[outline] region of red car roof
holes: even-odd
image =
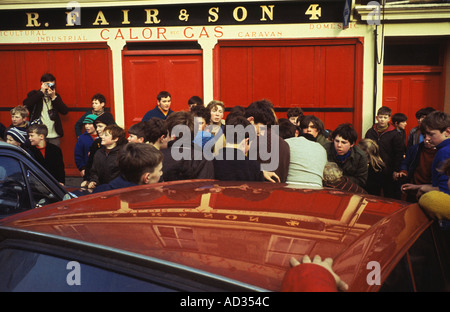
[[[353,194],[332,189],[297,189],[284,184],[205,181],[195,180],[147,185],[95,194],[57,203],[16,215],[1,221],[0,225],[66,237],[125,250],[185,265],[231,278],[263,288],[276,291],[280,289],[281,281],[289,265],[291,255],[298,258],[304,254],[335,258],[334,269],[350,286],[350,290],[361,291],[376,289],[377,285],[368,285],[366,278],[368,272],[367,263],[378,260],[383,270],[389,271],[415,239],[430,223],[418,205],[366,195]]]

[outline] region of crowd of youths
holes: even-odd
[[[272,103],[266,100],[255,101],[247,107],[233,106],[224,120],[225,104],[219,101],[212,101],[205,106],[200,97],[194,96],[189,99],[185,111],[174,112],[171,108],[171,94],[164,90],[156,96],[156,106],[145,114],[140,122],[132,125],[127,131],[117,125],[112,114],[105,111],[106,99],[102,94],[95,94],[91,99],[92,109],[88,111],[76,122],[74,130],[78,140],[74,148],[74,158],[83,180],[82,186],[92,191],[122,175],[117,159],[132,151],[123,147],[131,143],[139,143],[153,146],[152,152],[162,155],[162,171],[160,181],[203,178],[223,180],[262,181],[279,182],[308,187],[332,187],[359,193],[365,193],[414,202],[427,192],[439,191],[449,195],[448,176],[443,166],[450,157],[450,132],[449,115],[429,107],[418,110],[416,116],[418,124],[407,136],[405,131],[407,116],[400,112],[393,114],[390,108],[383,106],[377,111],[376,122],[359,141],[357,133],[351,124],[344,123],[329,131],[317,116],[304,114],[301,108],[289,108],[285,118],[277,119]],[[67,114],[68,110],[61,97],[56,91],[56,78],[50,74],[44,74],[41,78],[41,88],[28,93],[22,104],[11,109],[11,125],[3,130],[2,138],[7,142],[26,148],[60,183],[65,184],[64,163],[58,140],[64,135],[59,114]],[[246,130],[226,135],[228,126]]]
[[[416,112],[417,124],[407,136],[405,132],[407,117],[401,112],[393,114],[391,109],[385,106],[378,109],[375,123],[360,140],[352,124],[344,123],[329,131],[318,117],[304,114],[301,108],[289,108],[285,118],[277,118],[272,103],[267,100],[256,101],[245,107],[233,106],[224,120],[225,103],[211,100],[206,106],[198,95],[190,98],[184,111],[171,111],[171,93],[162,90],[157,96],[156,106],[145,114],[141,121],[129,127],[128,131],[117,125],[112,114],[105,111],[106,99],[100,93],[92,97],[92,110],[87,111],[76,123],[74,130],[78,139],[74,149],[74,160],[83,180],[81,187],[89,192],[98,192],[138,185],[167,181],[193,179],[209,179],[241,181],[265,181],[269,183],[287,183],[299,187],[316,188],[329,187],[357,193],[365,193],[418,203],[439,220],[450,220],[450,193],[449,189],[450,157],[450,114],[427,107]],[[1,137],[8,143],[24,148],[63,185],[65,181],[63,156],[59,144],[64,133],[59,114],[68,114],[68,109],[60,95],[56,93],[56,78],[49,73],[41,77],[41,89],[29,92],[23,104],[11,109],[11,125],[7,128],[2,125]]]

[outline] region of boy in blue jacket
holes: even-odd
[[[403,185],[402,190],[410,190],[415,188],[418,189],[418,197],[425,193],[433,190],[437,190],[445,193],[450,194],[448,183],[449,177],[439,169],[446,160],[450,158],[450,115],[444,112],[436,111],[428,115],[421,123],[422,131],[424,134],[424,140],[428,141],[436,147],[437,151],[432,163],[432,184],[418,185],[419,186],[409,185]]]
[[[96,131],[94,126],[94,122],[98,115],[90,114],[82,121],[85,127],[85,132],[81,135],[79,137],[75,146],[74,151],[74,157],[75,163],[82,177],[84,176],[86,167],[89,159],[89,151],[92,144],[97,136]]]

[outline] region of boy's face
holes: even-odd
[[[401,122],[400,121],[397,125],[399,129],[405,130],[406,128],[407,122],[405,121]]]
[[[160,101],[158,101],[158,105],[163,112],[168,112],[170,108],[171,104],[171,97],[162,97]]]
[[[96,125],[96,130],[98,135],[101,136],[103,132],[103,131],[106,127],[107,125],[103,123],[99,122]]]
[[[168,131],[167,134],[159,139],[160,141],[160,147],[158,148],[163,149],[164,149],[168,147],[168,143],[170,140],[170,136]]]
[[[157,183],[160,179],[163,173],[162,168],[162,162],[160,162],[155,168],[153,172],[151,173],[146,173],[146,177],[144,179],[144,184],[150,184]]]
[[[29,140],[32,146],[36,146],[40,144],[41,142],[45,140],[45,139],[44,135],[35,133],[36,132],[33,132],[29,133]]]
[[[429,141],[431,140],[424,139],[424,147],[430,149],[428,148],[432,148],[436,147]]]
[[[418,118],[417,119],[418,126],[420,126],[422,121],[424,120],[426,116],[424,115],[422,115]]]
[[[204,131],[205,127],[206,127],[206,123],[204,118],[200,117],[199,118],[198,116],[194,118],[194,125],[198,127],[198,131]]]
[[[127,139],[129,143],[144,143],[144,139],[143,137],[139,137],[135,134],[129,133],[129,135]]]
[[[25,123],[25,118],[22,117],[20,113],[14,113],[16,114],[12,115],[11,114],[12,124],[14,127],[20,126]]]
[[[84,124],[86,132],[89,134],[91,134],[95,132],[95,128],[93,124],[87,123],[85,124]]]
[[[98,112],[102,110],[105,104],[104,102],[100,102],[99,100],[95,99],[93,100],[92,101],[92,105],[93,111]]]
[[[313,122],[310,122],[307,128],[304,128],[302,129],[303,133],[308,133],[312,135],[316,138],[317,137],[319,132],[315,125],[314,126]]]
[[[12,145],[19,146],[20,146],[20,142],[15,141],[12,137],[13,136],[7,135],[6,138],[6,143],[8,143]]]
[[[101,145],[102,144],[104,146],[109,147],[114,145],[118,140],[118,138],[113,139],[112,136],[112,134],[108,131],[104,131],[106,132],[103,132],[101,137],[102,139]]]
[[[211,122],[216,123],[222,122],[221,121],[222,119],[224,114],[223,109],[221,106],[217,106],[211,110]]]
[[[335,135],[337,136],[334,139],[334,146],[337,153],[337,154],[341,156],[347,154],[347,153],[354,144],[352,144],[347,140],[346,140],[339,135]]]
[[[297,123],[298,117],[296,116],[291,116],[293,117],[289,117],[289,120],[292,124],[297,125]]]
[[[428,140],[432,145],[436,146],[443,142],[445,140],[450,138],[450,127],[448,127],[445,131],[441,132],[440,130],[432,130],[428,128],[427,127],[425,135],[423,140],[427,141]]]
[[[390,120],[390,116],[388,115],[378,115],[377,114],[376,119],[379,125],[383,127],[387,126]]]

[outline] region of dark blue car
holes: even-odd
[[[71,197],[70,193],[49,173],[24,150],[20,148],[4,142],[0,142],[0,218],[1,218],[34,208],[39,207],[66,199]]]

